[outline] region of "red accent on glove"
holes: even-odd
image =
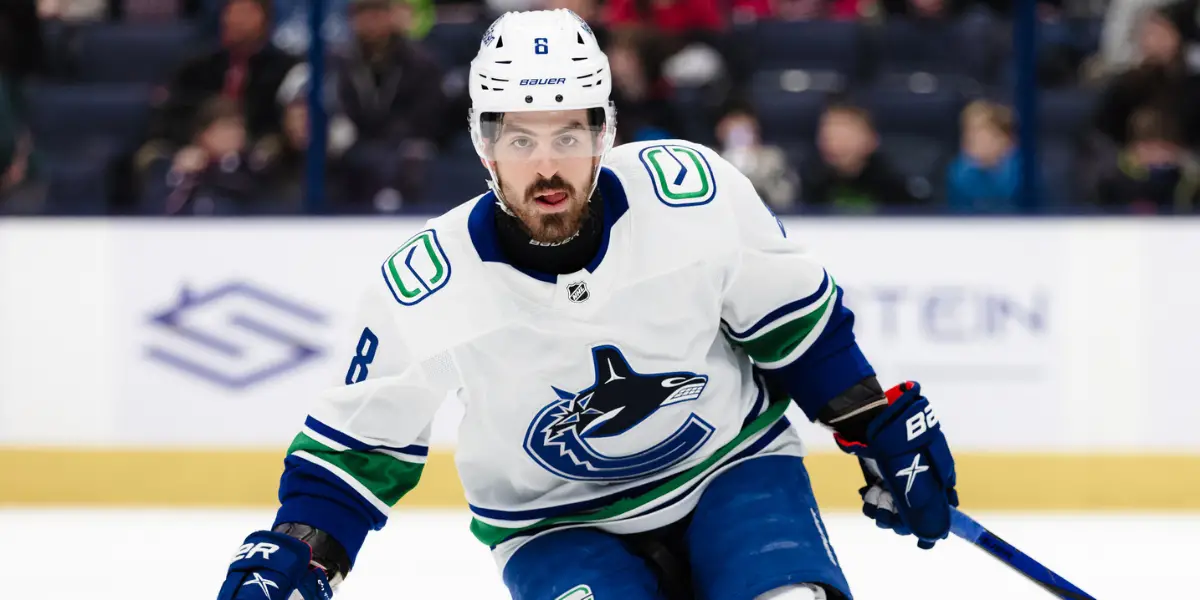
[[[852,448],[867,448],[866,444],[848,440],[841,436],[841,434],[835,432],[833,435],[836,443],[845,451],[850,452]]]
[[[890,405],[897,401],[901,396],[914,387],[914,383],[911,381],[906,381],[888,390],[885,394],[889,405]]]

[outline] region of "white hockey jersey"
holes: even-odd
[[[472,532],[495,549],[501,565],[530,533],[583,523],[619,533],[648,530],[672,522],[690,512],[711,476],[744,459],[769,454],[803,455],[802,441],[783,416],[787,397],[770,393],[757,368],[776,369],[795,361],[818,338],[834,310],[840,289],[759,199],[749,181],[711,149],[679,140],[625,144],[611,151],[597,182],[604,204],[605,235],[598,255],[583,271],[557,276],[519,270],[505,261],[495,241],[493,194],[486,194],[433,219],[383,262],[378,283],[365,295],[360,322],[344,351],[351,364],[344,383],[322,395],[290,450],[288,465],[335,478],[359,496],[380,525],[390,506],[417,483],[434,414],[445,400],[461,402],[466,410],[457,438],[456,463],[474,517]],[[306,509],[288,508],[294,485],[285,496],[279,521],[294,520]]]

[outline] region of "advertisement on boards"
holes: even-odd
[[[785,221],[789,235],[807,245],[845,290],[844,302],[855,314],[856,337],[885,387],[906,380],[919,381],[946,423],[972,422],[968,434],[955,427],[956,442],[972,448],[1042,446],[1055,443],[1056,419],[1032,420],[1029,415],[1045,411],[1064,392],[1064,313],[1071,300],[1064,278],[1067,237],[1057,228],[1036,226],[1013,227],[1011,223],[982,221],[942,221],[856,222],[794,219]],[[828,432],[814,426],[807,427],[814,447],[833,449]]]
[[[344,357],[337,354],[338,335],[349,326],[358,293],[374,273],[374,265],[422,224],[402,221],[353,227],[292,224],[258,227],[142,229],[122,238],[121,268],[119,330],[134,333],[122,355],[129,358],[128,371],[139,374],[122,384],[119,422],[122,439],[147,443],[285,443],[303,417],[303,409],[322,386],[336,382]],[[860,341],[885,382],[913,379],[923,381],[947,419],[986,411],[993,426],[972,432],[970,443],[988,446],[1053,440],[1053,422],[1029,423],[1024,417],[1053,401],[1063,382],[1058,311],[1065,292],[1058,287],[1063,266],[1044,258],[1061,255],[1062,237],[993,226],[959,228],[886,228],[876,232],[855,225],[793,221],[788,232],[811,247],[846,291],[846,303],[855,311]],[[453,443],[456,406],[446,407],[434,442]]]
[[[291,439],[321,388],[340,383],[354,351],[353,315],[362,289],[377,282],[381,262],[425,223],[423,219],[284,220],[236,221],[98,221],[62,225],[41,223],[35,235],[5,235],[0,245],[0,286],[27,291],[0,297],[0,357],[0,443],[79,443],[157,447],[279,448]],[[1122,447],[1196,448],[1196,438],[1182,423],[1200,421],[1194,402],[1181,407],[1175,383],[1199,354],[1200,318],[1190,306],[1200,289],[1200,273],[1181,267],[1180,249],[1200,256],[1200,238],[1190,228],[1078,225],[1070,221],[807,219],[783,219],[788,235],[806,244],[845,290],[859,341],[886,386],[904,380],[919,380],[951,429],[956,447],[972,450],[1066,450]],[[449,403],[434,424],[433,444],[453,445],[460,407]],[[831,449],[826,431],[809,427],[813,449]],[[55,275],[65,263],[75,266],[71,281]],[[1182,415],[1165,422],[1155,414]]]
[[[322,388],[335,384],[352,354],[352,340],[345,340],[361,292],[379,277],[378,264],[422,223],[406,220],[351,225],[337,222],[296,222],[225,222],[208,226],[136,227],[120,238],[116,287],[121,298],[114,317],[125,336],[117,350],[131,375],[121,383],[118,424],[121,439],[151,444],[285,445],[301,426],[308,407]]]

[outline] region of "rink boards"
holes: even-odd
[[[0,504],[268,505],[272,503],[284,452],[318,389],[342,379],[355,341],[346,339],[359,289],[379,283],[379,264],[423,224],[421,220],[114,221],[8,220],[0,226]],[[938,410],[957,457],[964,501],[980,508],[1026,510],[1137,509],[1200,509],[1200,405],[1191,389],[1200,350],[1200,220],[784,219],[790,235],[809,245],[846,290],[846,304],[857,313],[858,338],[885,382],[918,379]],[[433,450],[420,485],[403,503],[425,506],[463,505],[452,458],[460,407],[447,404],[433,426]],[[854,508],[860,474],[851,460],[835,453],[825,431],[806,425],[814,484],[825,507]]]

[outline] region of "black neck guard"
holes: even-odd
[[[604,219],[600,194],[596,191],[588,202],[587,213],[576,235],[563,242],[553,245],[547,245],[533,240],[518,218],[498,208],[494,211],[498,243],[502,251],[511,264],[519,268],[551,274],[567,274],[582,270],[596,255],[603,239]]]

